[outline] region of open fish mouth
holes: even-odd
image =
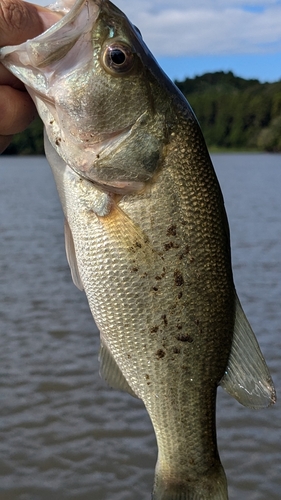
[[[62,0],[50,5],[43,11],[38,13],[42,19],[45,30],[42,34],[17,46],[10,46],[3,48],[0,52],[1,59],[6,59],[5,64],[15,74],[29,87],[41,94],[45,94],[50,86],[52,76],[57,76],[61,60],[64,59],[64,66],[66,66],[65,56],[70,59],[76,60],[77,50],[81,49],[82,44],[84,49],[89,49],[90,35],[92,29],[95,22],[98,17],[102,0],[75,0]],[[36,69],[40,70],[47,67],[49,71],[44,71],[45,77],[45,82],[41,79],[33,78],[31,74]],[[85,63],[86,55],[84,51],[83,63]],[[77,43],[80,38],[80,42],[77,48]],[[89,51],[88,57],[92,56]]]

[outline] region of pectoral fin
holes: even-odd
[[[73,281],[79,290],[83,291],[84,288],[80,277],[76,256],[74,244],[72,235],[71,230],[68,223],[66,219],[65,219],[64,223],[65,241],[65,246],[67,259],[69,264]]]
[[[125,378],[116,362],[113,357],[108,347],[104,341],[101,335],[101,343],[99,356],[100,366],[100,374],[103,379],[108,383],[108,385],[115,389],[121,390],[127,392],[133,396],[138,397],[132,389]]]
[[[254,334],[242,308],[238,297],[236,297],[236,304],[235,325],[232,346],[227,368],[225,374],[220,383],[223,388],[243,405],[256,409],[264,408],[276,402],[276,395],[274,387],[269,371]]]

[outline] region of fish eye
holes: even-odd
[[[115,65],[116,66],[120,67],[124,65],[126,61],[126,53],[118,48],[113,48],[110,52],[111,63]]]
[[[134,54],[130,48],[130,47],[122,43],[115,43],[105,47],[102,56],[102,64],[106,70],[113,74],[119,74],[129,72],[132,68],[134,64]]]

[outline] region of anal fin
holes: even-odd
[[[235,325],[232,346],[227,368],[225,374],[220,383],[223,388],[243,405],[255,409],[265,408],[276,402],[276,394],[272,379],[256,338],[247,319],[237,296],[236,297]]]

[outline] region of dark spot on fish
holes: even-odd
[[[142,246],[140,242],[136,242],[135,245],[136,247],[141,248]]]
[[[128,359],[132,358],[131,357],[131,355],[129,354],[127,354]]]
[[[56,145],[59,146],[60,146],[61,138],[57,138],[55,142]]]
[[[169,243],[164,244],[164,247],[166,251],[167,251],[172,248],[173,248],[174,244],[173,246],[173,242],[169,242]]]
[[[193,342],[193,338],[188,334],[185,334],[183,333],[178,335],[177,334],[176,339],[182,342],[186,342],[191,343]]]
[[[163,278],[160,276],[155,276],[156,281],[157,280],[161,280]]]
[[[176,236],[177,232],[176,234],[176,225],[170,225],[172,226],[168,227],[167,231],[166,235],[167,233],[167,236]]]
[[[151,386],[151,382],[147,382],[148,387],[150,384]]]
[[[162,317],[163,321],[165,326],[167,326],[168,322],[166,314],[164,314],[165,315],[162,315],[161,319]]]
[[[155,354],[158,359],[160,359],[164,357],[166,353],[162,349],[158,349],[160,350],[157,350]]]
[[[100,155],[98,154],[96,154],[96,158],[99,159],[100,157]]]
[[[146,381],[147,380],[151,379],[149,378],[151,377],[147,374],[145,374]]]
[[[48,123],[50,123],[51,126],[54,122],[54,120],[52,120]]]
[[[171,241],[171,242],[164,244],[164,247],[166,251],[170,250],[172,248],[179,248],[179,244],[175,243]]]
[[[176,325],[177,329],[181,330],[182,328],[182,324],[178,324]]]
[[[180,348],[175,347],[174,346],[173,351],[175,354],[179,354],[180,352]]]
[[[157,287],[153,287],[152,289],[157,292],[158,290],[158,288]]]
[[[174,273],[174,277],[176,286],[182,286],[184,284],[184,280],[182,275],[177,269]]]
[[[183,294],[182,292],[179,292],[178,297],[178,299],[181,299]]]
[[[137,267],[133,267],[132,270],[133,272],[137,272],[138,270],[138,268]]]
[[[150,332],[152,333],[156,333],[159,329],[159,327],[157,326],[155,326],[151,328]]]

